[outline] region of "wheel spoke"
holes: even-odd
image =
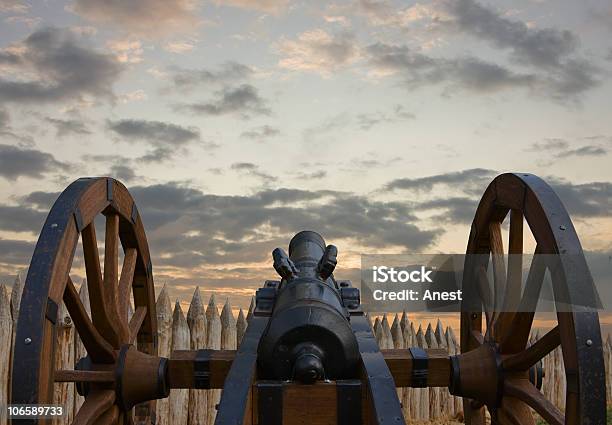
[[[102,371],[80,370],[56,370],[54,373],[54,378],[55,382],[114,382],[115,378],[113,371]]]
[[[544,397],[542,393],[535,388],[532,384],[525,380],[516,381],[510,380],[506,380],[504,383],[504,391],[506,395],[517,398],[531,407],[551,425],[562,425],[565,423],[565,419],[563,415],[557,407]]]
[[[136,264],[137,256],[137,250],[133,248],[126,249],[119,284],[119,290],[118,294],[119,300],[119,313],[122,319],[127,321],[129,301],[131,296],[132,286]]]
[[[502,407],[498,409],[498,418],[502,424],[523,425],[533,425],[535,422],[532,413],[527,404],[515,398],[509,397],[504,397],[502,403]]]
[[[147,306],[141,306],[137,308],[132,317],[129,324],[129,343],[133,343],[135,341],[139,331],[146,316],[147,310]]]
[[[484,338],[481,332],[480,332],[476,330],[472,330],[471,333],[472,338],[476,341],[477,341],[479,345],[482,345],[484,342]]]
[[[116,214],[109,214],[106,218],[105,247],[104,266],[104,284],[108,301],[112,300],[116,301],[116,286],[118,283],[118,248],[119,216]]]
[[[114,405],[109,409],[102,415],[101,415],[99,419],[95,421],[94,425],[110,425],[118,423],[119,415],[119,408],[115,405]]]
[[[477,281],[478,283],[478,287],[485,312],[486,319],[487,325],[488,329],[491,325],[493,307],[492,302],[492,296],[488,279],[485,268],[484,266],[481,266],[478,271]]]
[[[491,255],[493,270],[494,283],[493,306],[494,304],[493,322],[497,323],[497,318],[502,310],[504,300],[506,281],[506,270],[504,262],[504,250],[503,241],[501,233],[501,223],[497,221],[493,221],[489,225]],[[495,337],[498,334],[497,329],[493,329]]]
[[[85,309],[81,301],[77,291],[70,277],[68,277],[66,288],[64,292],[63,299],[83,344],[94,362],[105,363],[113,363],[114,359],[113,348],[102,336],[94,326]]]
[[[522,371],[528,370],[532,366],[560,345],[560,331],[558,325],[550,331],[528,348],[521,352],[503,360],[502,365],[505,370]]]
[[[109,305],[101,274],[96,234],[94,224],[92,222],[83,229],[82,234],[83,250],[87,276],[91,310],[93,323],[98,328],[105,339],[111,343],[113,347],[118,348],[121,343],[119,336],[116,331],[116,327],[108,310]]]
[[[117,328],[116,328],[120,335],[121,340],[124,341],[128,338],[127,320],[120,315],[120,308],[118,296],[118,265],[119,243],[119,214],[108,214],[106,218],[105,246],[104,269],[104,278],[105,292],[109,313],[113,322],[116,322]]]
[[[114,390],[103,390],[94,392],[86,398],[84,403],[78,411],[72,425],[91,425],[95,423],[97,419],[101,417],[108,409],[112,407],[115,399],[115,395]]]
[[[522,271],[523,233],[523,216],[521,211],[512,209],[510,215],[510,225],[508,251],[508,267],[506,279],[506,284],[502,310],[497,321],[498,335],[504,336],[511,326],[514,316],[517,311],[521,297]]]
[[[540,248],[537,246],[531,263],[523,295],[518,312],[513,318],[512,325],[507,329],[502,338],[500,345],[500,349],[501,353],[515,353],[524,350],[527,344],[539,296],[543,282],[546,269],[546,265],[544,260],[544,256],[540,254]]]
[[[490,340],[494,333],[495,320],[492,297],[489,280],[484,266],[480,266],[477,273],[478,290],[480,292],[485,312],[485,322],[486,328],[483,340]]]

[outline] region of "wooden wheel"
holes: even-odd
[[[469,239],[464,272],[464,289],[466,279],[476,283],[468,286],[478,293],[464,293],[464,300],[473,296],[480,297],[485,311],[463,311],[461,317],[461,355],[453,360],[457,376],[454,392],[463,396],[466,424],[485,424],[484,405],[488,408],[493,423],[508,424],[535,424],[531,408],[550,424],[604,424],[606,419],[605,375],[599,320],[596,310],[579,306],[559,311],[560,300],[575,301],[593,288],[589,284],[590,275],[579,240],[569,216],[554,191],[541,178],[528,174],[504,174],[497,177],[486,190],[476,212]],[[549,402],[529,380],[529,369],[557,346],[561,346],[567,383],[566,404],[563,412]],[[538,299],[545,273],[549,269],[557,309],[555,326],[532,346],[527,345],[534,317],[533,308],[524,308]],[[503,254],[523,254],[523,221],[528,224],[537,245],[523,289],[521,255],[508,255],[507,270]],[[509,217],[509,233],[508,250],[504,250],[502,223]],[[550,263],[538,254],[558,254],[553,268]],[[493,285],[489,284],[486,270],[490,259],[492,265]]]
[[[127,189],[118,181],[108,178],[82,178],[72,183],[59,197],[50,211],[36,245],[24,287],[14,349],[12,371],[12,404],[51,404],[53,400],[54,382],[76,382],[86,399],[72,422],[79,425],[92,424],[132,423],[133,400],[126,400],[123,370],[135,357],[152,358],[157,355],[156,338],[157,330],[153,278],[146,236],[137,208]],[[88,355],[79,361],[75,371],[54,370],[54,357],[55,325],[60,302],[64,302]],[[73,260],[80,236],[81,237],[91,308],[91,320],[70,277]],[[94,219],[101,214],[105,217],[105,235],[103,272],[100,263]],[[150,417],[154,411],[154,404],[138,406],[138,418]],[[128,307],[133,296],[134,311],[132,318],[128,322]],[[123,264],[119,273],[120,243],[123,251]]]

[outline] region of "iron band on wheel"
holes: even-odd
[[[417,347],[413,347],[409,349],[413,359],[412,378],[413,387],[418,387],[422,388],[427,387],[428,369],[428,356],[426,351],[421,348]]]

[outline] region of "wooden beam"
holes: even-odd
[[[396,387],[410,387],[412,382],[412,358],[408,349],[387,349],[381,351],[394,379]],[[428,366],[427,387],[447,387],[450,382],[450,359],[445,349],[426,349],[428,356]]]
[[[194,364],[197,350],[178,350],[173,352],[168,364],[168,384],[170,388],[195,388],[194,373]],[[410,387],[412,380],[412,358],[408,349],[388,349],[381,351],[390,370],[397,387]],[[445,349],[428,349],[428,376],[427,383],[429,387],[448,387],[450,379],[450,361]],[[221,389],[236,353],[236,350],[212,350],[208,361],[209,383],[211,389]]]
[[[195,380],[194,367],[197,350],[175,350],[168,362],[168,384],[170,388],[195,388]],[[222,389],[226,377],[236,354],[236,350],[211,350],[208,364],[210,389]]]

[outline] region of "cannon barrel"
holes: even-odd
[[[275,305],[267,328],[259,343],[258,352],[260,375],[266,379],[294,380],[304,383],[310,383],[323,379],[342,379],[355,378],[360,357],[357,342],[349,321],[348,313],[344,305],[339,288],[332,273],[336,263],[337,250],[333,245],[327,246],[321,235],[311,231],[304,231],[295,235],[289,245],[289,256],[280,248],[275,249],[273,253],[275,270],[283,277],[277,290]]]

